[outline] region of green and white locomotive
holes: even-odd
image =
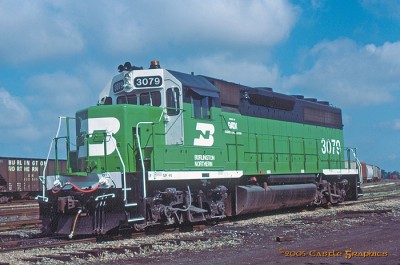
[[[44,233],[69,235],[102,234],[125,229],[143,229],[149,226],[199,222],[243,214],[292,207],[333,204],[349,199],[358,199],[358,170],[345,169],[345,154],[341,110],[325,102],[277,93],[270,88],[263,87],[259,88],[249,87],[214,78],[162,69],[157,61],[152,61],[149,69],[132,66],[129,62],[119,66],[119,73],[113,78],[108,95],[100,100],[98,104],[77,112],[75,117],[66,119],[67,129],[71,121],[75,122],[76,134],[73,138],[69,128],[65,136],[57,136],[53,141],[59,146],[61,140],[66,140],[67,172],[59,172],[53,176],[42,176],[43,194],[38,197]],[[76,139],[76,149],[71,149],[71,139]],[[62,155],[56,147],[56,159]]]

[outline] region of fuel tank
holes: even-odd
[[[315,184],[310,184],[275,185],[264,188],[256,185],[237,186],[236,201],[236,213],[237,215],[257,212],[302,206],[308,205],[315,199],[317,188]]]

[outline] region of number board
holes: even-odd
[[[162,77],[160,76],[145,76],[141,77],[138,77],[134,78],[134,83],[135,87],[141,88],[146,87],[150,87],[161,86],[162,84]]]
[[[123,91],[124,87],[124,81],[122,80],[120,80],[116,82],[113,85],[113,92],[116,93]]]

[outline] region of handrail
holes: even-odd
[[[142,173],[143,191],[143,197],[144,199],[147,195],[146,190],[146,178],[145,171],[144,160],[141,146],[139,132],[139,126],[143,124],[149,124],[153,125],[156,123],[154,122],[138,122],[136,126],[136,135],[138,146],[141,163],[142,169]],[[161,120],[164,113],[164,110],[163,110],[157,123],[159,123]]]
[[[123,160],[117,144],[114,137],[112,133],[107,131],[104,135],[106,136],[105,138],[104,136],[104,151],[105,165],[104,165],[106,172],[107,170],[107,163],[106,159],[107,155],[106,149],[107,135],[112,141],[111,141],[114,145],[116,150],[120,161],[122,166],[123,184],[124,195],[124,199],[125,203],[127,200],[127,196],[126,179],[126,169],[125,164]],[[90,134],[87,134],[87,137],[94,134],[94,133]],[[87,152],[87,157],[89,156],[89,152]]]
[[[56,135],[51,142],[46,160],[45,166],[43,170],[42,176],[39,176],[39,179],[42,183],[42,196],[37,196],[36,199],[42,198],[44,201],[48,201],[48,197],[46,197],[46,181],[47,177],[46,174],[47,166],[53,146],[53,142],[57,143],[58,139],[60,139],[59,135],[61,127],[61,123],[64,118],[69,122],[69,117],[60,116],[59,119],[58,129],[57,130]],[[143,196],[145,197],[147,196],[146,191],[145,170],[142,149],[141,151],[141,146],[139,133],[139,129],[140,125],[147,124],[151,124],[160,123],[162,118],[165,113],[164,109],[160,114],[158,122],[138,122],[136,126],[136,135],[138,143],[140,157],[143,171],[142,175],[143,181]],[[108,132],[105,135],[109,136],[116,149],[118,156],[122,166],[122,170],[124,190],[124,201],[127,202],[127,196],[126,173],[126,168],[120,152],[114,137],[112,137],[112,133]],[[67,135],[67,149],[69,149],[69,138]],[[59,173],[57,172],[55,181],[59,180]],[[104,144],[106,144],[107,139],[104,139]],[[58,152],[58,150],[55,151]]]
[[[58,136],[60,131],[62,118],[63,119],[67,117],[60,116],[59,119],[58,129],[57,130],[56,135],[52,140],[49,149],[42,175],[43,176],[39,176],[39,179],[42,183],[42,196],[37,196],[36,199],[42,198],[43,200],[43,201],[47,202],[48,200],[45,193],[46,191],[46,172],[47,166],[52,148],[53,143]],[[58,178],[58,176],[55,177]]]
[[[119,158],[122,165],[123,170],[122,174],[123,173],[124,191],[124,200],[126,203],[127,199],[127,195],[126,178],[126,170],[125,165],[122,158],[121,154],[115,141],[115,139],[116,138],[112,137],[111,132],[109,135],[107,132],[107,136],[108,134],[112,140],[113,143],[115,147]]]
[[[154,124],[154,122],[138,122],[136,126],[136,136],[138,144],[139,153],[141,161],[142,170],[142,174],[143,196],[144,199],[147,196],[146,189],[145,169],[143,156],[141,148],[139,132],[139,126],[143,124]]]
[[[361,185],[363,183],[362,172],[362,168],[360,160],[359,160],[356,152],[356,148],[349,147],[345,147],[345,149],[347,149],[348,154],[348,158],[349,170],[350,168],[350,152],[352,153],[356,161],[358,169],[359,181]]]

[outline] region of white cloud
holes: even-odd
[[[373,44],[366,45],[365,49],[371,56],[375,56],[378,61],[379,62],[387,65],[388,66],[389,74],[393,73],[397,74],[400,69],[400,42],[386,42],[381,46],[377,46]]]
[[[0,25],[7,25],[0,28],[0,34],[4,36],[0,45],[0,59],[4,62],[18,63],[47,58],[60,58],[81,53],[86,49],[99,49],[106,54],[126,54],[150,52],[154,55],[154,50],[167,50],[171,48],[184,47],[194,52],[200,44],[207,49],[220,49],[232,48],[241,49],[245,45],[249,53],[253,47],[272,47],[283,41],[288,37],[300,14],[300,9],[285,0],[276,1],[260,0],[239,1],[223,0],[219,1],[207,0],[146,1],[142,0],[134,1],[127,0],[114,2],[106,1],[56,1],[45,0],[41,1],[0,1]]]
[[[17,127],[24,126],[29,122],[30,114],[29,110],[24,105],[21,100],[13,96],[5,89],[0,87],[0,112],[2,117],[0,120],[0,127],[4,127],[17,128]]]
[[[48,109],[55,115],[63,115],[67,113],[73,113],[78,109],[88,105],[92,102],[95,103],[97,99],[97,95],[92,95],[91,91],[91,87],[87,86],[84,78],[83,80],[75,76],[73,76],[63,72],[57,72],[53,73],[47,73],[34,76],[28,80],[27,85],[29,88],[29,94],[26,98],[29,103],[39,109]]]
[[[28,109],[25,105],[22,100],[18,98],[13,96],[5,89],[0,87],[0,111],[1,115],[0,122],[0,135],[2,135],[0,142],[9,143],[16,139],[20,139],[26,141],[37,140],[39,136],[38,130],[36,130],[32,122],[32,116]]]
[[[246,1],[232,1],[228,0],[216,1],[209,0],[199,1],[181,0],[183,1],[130,1],[106,3],[101,7],[95,7],[96,11],[102,13],[101,20],[97,15],[93,15],[94,19],[90,23],[98,23],[98,27],[102,28],[100,38],[104,41],[108,51],[120,53],[150,49],[154,48],[161,49],[171,45],[177,47],[190,45],[207,45],[229,47],[236,47],[240,45],[257,46],[273,46],[287,38],[299,15],[300,9],[284,0],[280,1],[252,0]]]
[[[400,90],[400,83],[398,77],[400,74],[400,61],[398,60],[400,53],[400,42],[390,43],[386,43],[381,46],[370,44],[363,46],[358,46],[354,41],[347,39],[339,39],[334,41],[324,41],[316,45],[308,51],[307,56],[310,61],[311,67],[297,74],[292,75],[285,79],[284,83],[286,88],[291,89],[299,88],[307,93],[320,97],[327,98],[336,105],[345,106],[367,106],[384,104],[394,100],[394,92]]]
[[[71,22],[71,18],[66,16],[63,11],[63,7],[52,1],[1,1],[0,4],[0,34],[2,37],[0,44],[0,60],[4,62],[17,63],[40,59],[56,57],[74,54],[81,51],[84,47],[84,42],[82,37],[76,26]]]
[[[176,65],[171,67],[171,69],[184,69],[183,72],[189,73],[193,71],[196,74],[204,75],[237,83],[248,86],[257,86],[280,87],[280,73],[277,65],[266,66],[258,62],[249,61],[225,54],[216,54],[205,57],[195,58],[188,58],[186,61],[177,63]]]
[[[174,1],[174,6],[169,10],[174,11],[167,14],[170,25],[166,25],[173,28],[172,35],[177,37],[181,40],[185,41],[195,40],[221,42],[230,45],[235,44],[264,45],[272,46],[287,38],[297,18],[298,10],[285,1],[263,1],[259,0],[251,1],[192,1],[183,3],[178,1]],[[174,10],[182,10],[178,16]]]
[[[58,120],[58,116],[73,116],[76,111],[85,107],[96,104],[100,91],[109,76],[105,74],[105,70],[90,64],[83,64],[77,68],[78,74],[71,75],[64,72],[45,73],[33,76],[26,81],[24,93],[24,97],[19,98],[12,96],[5,88],[0,88],[0,111],[2,118],[0,121],[0,135],[6,135],[0,141],[8,145],[13,144],[17,151],[8,150],[7,155],[19,152],[20,156],[23,149],[28,154],[40,152],[44,154],[50,141],[54,135],[57,128]],[[40,150],[35,150],[34,146],[39,144],[36,142],[41,142]],[[98,87],[99,84],[103,85]]]
[[[112,78],[116,74],[117,70],[116,65],[110,65],[107,69],[100,66],[94,63],[85,63],[77,67],[76,75],[80,80],[84,80],[85,84],[89,84],[92,89],[93,93],[93,97],[91,94],[91,97],[95,99],[97,95],[102,89]]]

